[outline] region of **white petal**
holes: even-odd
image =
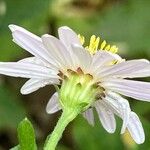
[[[56,79],[45,79],[47,80],[39,79],[30,79],[22,86],[21,91],[22,94],[29,94],[37,90],[38,90],[38,89],[50,84],[58,84],[58,80]]]
[[[31,63],[40,65],[44,65],[44,62],[39,59],[35,57],[29,57],[22,59],[17,62],[24,63]]]
[[[23,59],[22,59],[17,62],[20,63],[29,63],[38,65],[47,67],[52,69],[56,71],[57,73],[59,69],[58,69],[53,65],[49,63],[46,63],[40,59],[35,57],[28,57]]]
[[[118,64],[113,65],[109,67],[108,67],[100,72],[99,75],[99,77],[103,78],[106,77],[104,78],[113,77],[119,77],[123,78],[128,77],[130,78],[137,77],[136,72],[141,70],[142,72],[142,70],[150,65],[149,61],[142,59],[138,59],[140,60],[135,60],[125,61]],[[139,73],[138,74],[139,76]]]
[[[96,72],[98,74],[101,70],[101,68],[102,70],[104,66],[106,66],[110,65],[111,62],[117,60],[115,56],[108,52],[100,50],[101,51],[99,51],[93,56],[91,68],[92,72]]]
[[[107,91],[106,96],[104,99],[105,102],[111,107],[112,107],[112,108],[117,115],[122,118],[123,122],[122,128],[121,130],[121,134],[124,133],[127,126],[129,120],[129,116],[131,111],[129,104],[127,100],[123,98],[119,95],[113,92],[109,91]]]
[[[30,36],[39,41],[41,41],[41,38],[32,33],[21,27],[13,24],[11,24],[8,26],[12,32],[19,31],[20,31]]]
[[[50,69],[42,66],[37,65],[30,63],[24,63],[8,62],[0,62],[0,74],[4,74],[5,75],[17,77],[30,78],[46,79],[47,78],[58,78],[57,73]]]
[[[92,60],[91,56],[89,52],[83,48],[77,45],[72,45],[72,49],[74,54],[76,58],[73,58],[77,60],[76,62],[78,67],[82,67],[80,68],[84,70],[82,71],[88,72],[90,68],[92,61]]]
[[[125,61],[125,59],[123,59],[117,54],[109,52],[115,59],[116,61],[120,63]]]
[[[150,65],[146,67],[145,66],[142,70],[142,68],[134,73],[134,75],[132,72],[132,76],[135,78],[136,76],[137,78],[144,77],[150,77]],[[130,77],[131,79],[131,76]]]
[[[58,93],[54,93],[50,99],[46,107],[46,111],[48,114],[52,114],[60,110],[61,108],[61,107],[59,103],[58,97]]]
[[[42,43],[42,42],[41,38],[20,27],[13,25],[11,25],[9,26],[12,32],[13,37],[13,41],[21,47],[29,52],[38,58],[39,58],[43,61],[47,63],[53,64],[56,65],[55,60],[53,60],[48,52],[44,47]]]
[[[95,103],[95,107],[97,111],[99,118],[102,124],[102,125],[106,131],[110,133],[114,133],[116,128],[116,123],[115,119],[114,114],[108,106],[106,105],[105,104],[102,100],[100,100]]]
[[[94,118],[93,109],[91,108],[89,109],[84,112],[83,111],[83,116],[86,120],[87,118],[88,123],[93,126],[94,126]]]
[[[150,83],[148,82],[135,81],[123,79],[108,79],[108,82],[106,79],[106,81],[102,83],[102,86],[106,88],[114,91],[126,96],[146,101],[150,101]]]
[[[132,137],[137,144],[142,144],[145,140],[145,136],[143,128],[138,116],[133,112],[131,112],[130,117],[130,118],[129,122],[127,126],[128,130],[130,133]]]
[[[110,55],[112,54],[105,51],[99,51],[93,56],[92,65],[100,66],[107,65],[114,60],[116,59],[112,56],[114,55]]]
[[[53,57],[53,58],[57,60],[58,63],[59,61],[59,65],[63,68],[65,67],[67,68],[71,66],[72,66],[72,60],[70,54],[65,47],[61,42],[61,41],[54,37],[50,35],[47,34],[42,36],[42,40],[45,46],[49,51]]]
[[[81,46],[81,43],[77,35],[73,30],[66,26],[62,26],[64,27],[60,27],[58,30],[59,37],[60,39],[66,47],[70,47],[72,44],[76,44],[80,46]]]

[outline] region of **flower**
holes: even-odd
[[[127,128],[136,143],[140,144],[144,142],[145,138],[143,127],[138,117],[130,108],[128,101],[120,95],[122,95],[145,101],[150,101],[150,83],[140,81],[128,80],[133,78],[146,77],[150,76],[150,64],[148,60],[142,59],[124,61],[119,55],[115,54],[118,47],[107,45],[105,40],[100,45],[100,39],[93,36],[91,37],[89,46],[83,47],[84,42],[85,40],[83,36],[79,35],[79,36],[71,29],[67,27],[61,27],[58,29],[59,39],[47,34],[43,35],[41,38],[18,26],[14,25],[9,25],[10,30],[11,29],[14,42],[27,51],[34,55],[33,57],[26,58],[16,62],[0,62],[0,74],[2,74],[17,77],[30,78],[23,86],[21,89],[21,94],[29,94],[48,84],[61,85],[60,89],[51,97],[46,109],[48,113],[53,113],[61,109],[73,109],[77,108],[83,115],[87,119],[90,124],[94,125],[94,119],[93,110],[95,107],[100,120],[104,128],[110,133],[114,133],[116,128],[115,115],[119,116],[123,121],[121,132],[123,134]]]

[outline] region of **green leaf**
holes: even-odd
[[[36,150],[37,148],[35,139],[35,135],[33,127],[30,121],[26,118],[19,124],[18,129],[18,134],[20,149],[23,150]]]

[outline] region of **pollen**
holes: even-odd
[[[109,43],[108,45],[106,41],[101,39],[100,37],[96,37],[95,35],[92,35],[90,39],[89,44],[90,45],[84,47],[90,52],[90,54],[94,55],[92,54],[94,54],[98,51],[100,50],[109,51],[113,53],[117,53],[118,52],[118,48],[114,45],[111,46]],[[84,46],[85,44],[85,37],[79,34],[78,36],[82,45]]]

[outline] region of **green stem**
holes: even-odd
[[[54,129],[54,130],[48,139],[47,141],[46,139],[46,144],[44,148],[44,150],[55,150],[56,147],[58,142],[62,136],[62,134],[68,124],[79,114],[78,111],[72,110],[73,111],[69,110],[64,110],[57,124]]]

